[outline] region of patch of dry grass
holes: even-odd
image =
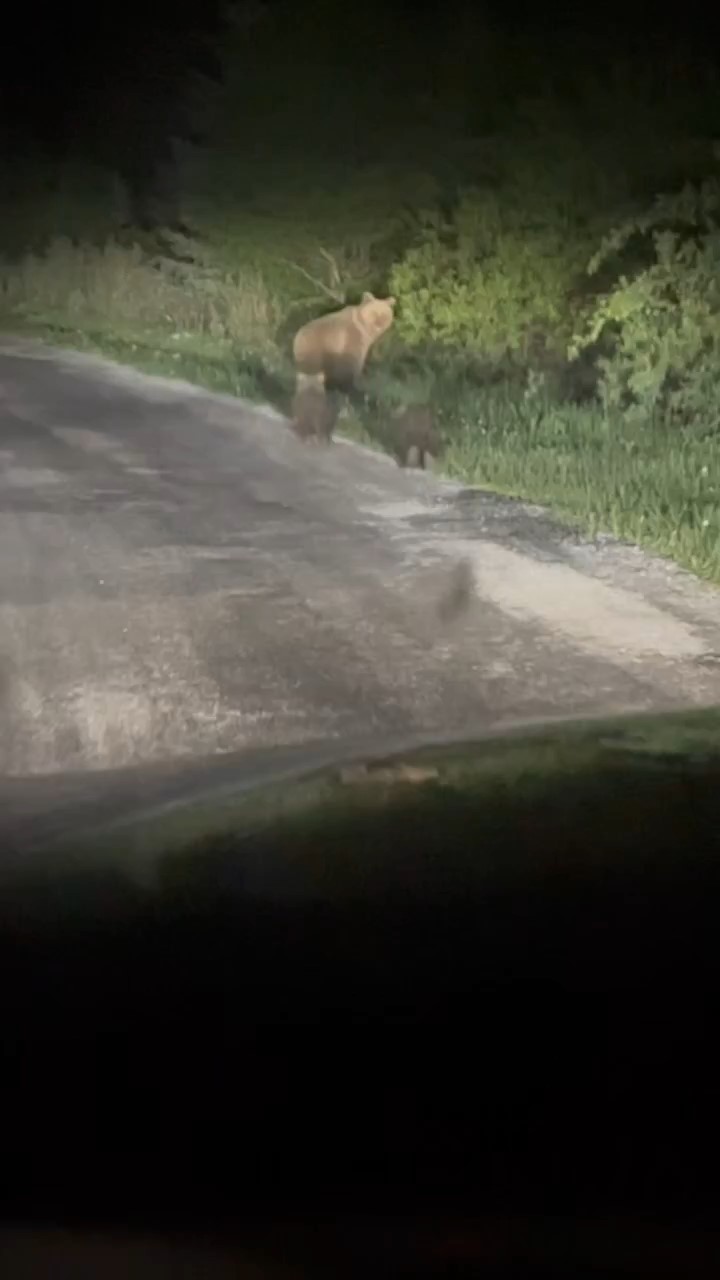
[[[281,302],[255,268],[223,271],[206,262],[185,262],[157,254],[149,257],[138,244],[127,246],[112,240],[99,247],[58,238],[41,254],[29,253],[18,262],[0,267],[0,293],[4,314],[42,323],[60,320],[69,327],[100,327],[110,333],[154,332],[181,338],[211,339],[216,343],[258,352],[274,348],[283,313]]]

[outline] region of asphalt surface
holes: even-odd
[[[391,460],[341,440],[326,450],[296,441],[279,415],[176,382],[148,377],[89,356],[54,351],[29,341],[5,339],[0,344],[0,771],[4,779],[143,766],[227,753],[372,740],[379,745],[406,736],[473,734],[510,721],[720,704],[720,593],[659,560],[611,542],[585,543],[535,509],[451,484],[431,474],[399,470]],[[469,598],[456,589],[459,581],[473,583]]]

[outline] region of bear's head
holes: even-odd
[[[366,332],[377,338],[388,330],[393,323],[396,300],[393,296],[384,299],[379,299],[369,292],[364,292],[358,309],[361,323]]]

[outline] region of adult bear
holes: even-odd
[[[396,301],[394,297],[380,299],[365,291],[359,304],[351,305],[313,320],[301,327],[294,338],[293,351],[297,374],[298,391],[310,383],[328,390],[349,391],[363,370],[371,347],[392,326]]]

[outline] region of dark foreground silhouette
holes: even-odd
[[[157,889],[145,889],[116,872],[80,873],[50,887],[10,885],[2,898],[4,1215],[8,1219],[131,1227],[220,1229],[290,1216],[308,1221],[362,1213],[431,1221],[433,1216],[655,1214],[667,1221],[712,1218],[720,1185],[717,1154],[720,829],[715,817],[720,773],[716,760],[672,761],[639,767],[622,763],[602,776],[544,783],[488,801],[411,786],[382,816],[357,804],[345,819],[336,811],[291,837],[289,824],[239,840],[219,839],[166,864]],[[280,857],[290,870],[313,863],[312,893],[298,876],[275,895],[253,893],[238,868]],[[331,870],[339,861],[355,869],[344,887]]]

